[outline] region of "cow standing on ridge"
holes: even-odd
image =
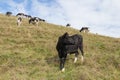
[[[6,12],[6,16],[11,16],[12,14],[12,12]]]
[[[88,33],[89,32],[89,28],[87,27],[82,27],[80,30],[80,32]]]
[[[68,24],[66,24],[66,27],[70,27],[71,26],[68,22]]]

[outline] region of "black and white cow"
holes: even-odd
[[[80,30],[80,32],[85,32],[83,33],[89,32],[89,28],[87,27],[82,27]]]
[[[45,20],[40,18],[39,17],[39,21],[45,22]]]
[[[17,20],[17,26],[20,26],[22,22],[22,18],[20,16]]]
[[[38,26],[39,20],[37,17],[32,17],[34,18],[29,19],[29,24],[31,24],[31,23]]]
[[[40,21],[46,22],[45,21],[45,20],[38,17],[33,17],[36,19]]]
[[[11,16],[12,14],[12,12],[6,12],[6,16]]]
[[[68,24],[66,24],[66,27],[70,27],[71,26],[68,22]]]
[[[25,15],[27,14],[24,15],[26,19],[27,17],[29,19],[33,17],[30,15]]]
[[[24,17],[25,14],[23,13],[19,13],[15,16],[20,17]]]
[[[65,33],[61,36],[59,38],[57,43],[56,48],[57,49],[60,60],[60,70],[64,71],[65,70],[64,65],[66,60],[67,54],[75,54],[74,64],[75,63],[76,63],[78,55],[79,55],[78,49],[80,49],[82,56],[81,60],[82,60],[83,63],[83,58],[84,54],[83,49],[83,37],[81,35],[77,34],[70,36],[69,35],[67,32]]]

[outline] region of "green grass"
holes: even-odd
[[[91,33],[87,34],[81,33],[77,30],[72,28],[68,28],[63,26],[47,23],[41,22],[38,27],[31,24],[28,24],[28,19],[23,19],[23,22],[24,21],[20,27],[19,28],[16,24],[16,20],[17,18],[13,16],[10,17],[0,14],[0,80],[119,80],[120,78],[120,39],[116,39],[114,38],[97,35]],[[84,41],[85,60],[83,64],[81,64],[81,59],[80,55],[79,58],[76,64],[73,64],[74,59],[74,55],[69,55],[67,60],[65,66],[66,69],[64,73],[60,72],[59,68],[59,64],[57,52],[55,47],[59,36],[61,35],[66,32],[70,33],[70,35],[78,33],[79,34],[83,35]]]

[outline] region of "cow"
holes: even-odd
[[[66,24],[66,27],[70,27],[71,26],[68,22],[68,24]]]
[[[45,22],[45,20],[40,18],[39,17],[39,21]]]
[[[23,13],[19,13],[15,16],[22,17],[24,17],[25,14]]]
[[[11,16],[12,14],[12,12],[6,12],[6,16]]]
[[[33,17],[36,19],[40,21],[45,22],[45,20],[38,17]]]
[[[20,16],[17,20],[17,25],[20,26],[22,22],[22,18]]]
[[[89,32],[88,27],[82,27],[80,30],[80,32],[85,32],[83,33]]]
[[[26,15],[25,13],[24,17],[29,19],[33,17],[30,15]]]
[[[39,20],[37,17],[32,17],[34,18],[29,19],[29,24],[31,24],[31,23],[38,26]]]
[[[69,36],[69,34],[67,32],[65,33],[61,36],[58,38],[58,41],[56,47],[60,61],[60,69],[63,73],[65,70],[64,66],[67,56],[67,54],[75,54],[74,64],[75,63],[76,63],[78,55],[79,55],[78,49],[80,49],[82,56],[81,60],[82,60],[83,63],[84,50],[83,52],[83,39],[82,35],[76,34],[75,34],[71,36]]]

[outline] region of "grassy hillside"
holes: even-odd
[[[66,69],[65,73],[60,72],[59,68],[59,64],[57,52],[55,47],[59,36],[66,32],[70,33],[70,35],[78,33],[80,35],[79,31],[74,29],[52,24],[41,22],[38,27],[34,26],[35,25],[28,24],[28,20],[27,19],[23,19],[23,23],[19,28],[16,24],[16,17],[8,17],[4,15],[1,14],[0,17],[0,80],[119,80],[120,78],[120,39],[116,39],[108,37],[92,34],[84,34],[82,33],[84,40],[84,44],[85,60],[83,64],[81,64],[81,59],[80,55],[79,58],[76,64],[73,64],[74,59],[74,55],[69,55],[65,65]]]

